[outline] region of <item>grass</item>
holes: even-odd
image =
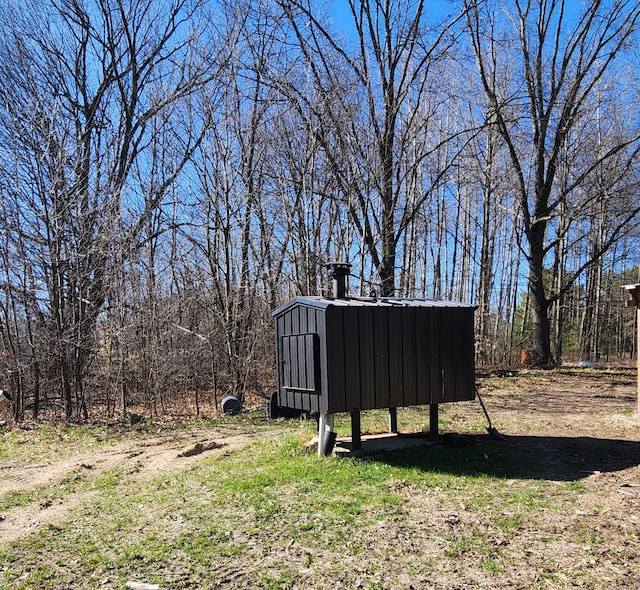
[[[566,516],[575,499],[588,491],[588,483],[570,482],[563,486],[541,479],[531,479],[507,446],[489,441],[462,447],[437,446],[371,458],[319,458],[305,446],[314,433],[314,423],[299,422],[284,428],[277,426],[272,435],[236,452],[211,454],[186,469],[150,479],[134,480],[119,466],[93,474],[79,471],[52,485],[0,497],[0,512],[19,506],[37,505],[44,497],[64,497],[73,492],[93,491],[63,524],[45,526],[22,540],[0,548],[0,589],[123,588],[128,579],[159,584],[161,588],[258,588],[351,587],[374,588],[407,587],[406,571],[417,587],[427,587],[432,576],[450,577],[466,588],[480,587],[493,576],[515,575],[527,555],[528,537],[550,544],[558,538],[550,522],[561,520],[568,542],[594,548],[606,543],[604,534]],[[40,447],[63,449],[65,440],[73,448],[88,444],[112,444],[120,433],[64,430],[65,439],[55,428],[40,432],[4,434],[10,442],[3,449],[3,460],[36,461]],[[399,422],[410,429],[428,422],[428,410],[399,411]],[[557,582],[563,569],[551,561],[539,565],[538,579]],[[370,412],[366,428],[385,430],[386,412]],[[349,432],[348,417],[339,416],[336,425],[339,434]]]
[[[78,450],[84,450],[88,447],[99,447],[112,444],[124,436],[130,436],[132,432],[121,429],[110,429],[106,427],[92,426],[75,426],[63,423],[55,426],[40,426],[29,430],[15,429],[0,431],[0,460],[19,460],[31,464],[46,461],[62,452],[69,455]],[[33,447],[38,449],[37,453],[32,452]]]

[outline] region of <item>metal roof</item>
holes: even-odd
[[[316,308],[325,309],[332,306],[337,307],[403,307],[432,308],[436,307],[443,308],[469,308],[476,309],[477,306],[467,303],[435,299],[413,298],[377,297],[348,297],[343,299],[339,299],[317,296],[305,296],[292,299],[272,312],[272,316],[277,316],[293,306],[299,305],[303,305]]]

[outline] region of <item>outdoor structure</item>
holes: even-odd
[[[349,266],[339,262],[329,266],[333,279],[334,297],[298,297],[274,311],[278,384],[277,403],[282,407],[319,413],[319,454],[324,454],[332,433],[333,413],[351,412],[352,449],[360,448],[360,410],[390,408],[390,431],[397,432],[396,408],[420,405],[430,405],[430,433],[437,434],[438,404],[474,399],[475,383],[473,319],[475,307],[467,304],[436,300],[365,297],[346,297],[345,279]]]
[[[640,415],[640,284],[629,284],[621,287],[628,291],[629,297],[627,301],[627,307],[632,307],[636,308],[636,320],[637,330],[636,351],[638,370],[637,393],[637,414]]]

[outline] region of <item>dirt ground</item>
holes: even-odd
[[[490,411],[490,416],[494,424],[504,436],[505,443],[515,449],[527,477],[566,482],[593,481],[615,491],[613,505],[627,505],[630,509],[629,522],[636,522],[636,509],[640,504],[640,416],[638,412],[636,371],[618,371],[607,374],[582,373],[578,371],[537,375],[532,380],[522,376],[488,380],[479,389]],[[455,411],[450,418],[455,422]]]
[[[503,374],[480,378],[480,391],[494,425],[504,437],[503,441],[519,459],[514,468],[513,477],[539,478],[562,485],[573,482],[583,487],[574,514],[556,517],[554,521],[546,523],[540,539],[534,537],[519,541],[528,545],[532,564],[543,545],[548,556],[550,542],[555,546],[554,554],[559,563],[575,564],[578,552],[584,567],[596,566],[602,570],[603,587],[640,588],[640,555],[636,555],[640,533],[640,419],[637,415],[636,373],[631,370],[618,370],[603,374],[577,370],[526,375]],[[140,440],[125,440],[114,446],[79,451],[71,456],[48,457],[34,466],[0,460],[0,494],[42,486],[62,479],[80,468],[97,478],[104,470],[124,466],[132,478],[147,479],[178,470],[213,453],[234,452],[260,437],[269,436],[269,430],[251,434],[234,425],[216,428],[176,432]],[[69,494],[52,504],[42,505],[36,513],[32,506],[5,510],[0,516],[0,546],[22,539],[43,525],[64,523],[73,509],[88,500],[91,490]],[[446,414],[449,429],[464,428],[484,436],[476,402],[447,407]],[[587,549],[563,542],[563,531],[575,524],[577,516],[593,537],[601,540]],[[506,578],[504,587],[530,587]],[[464,526],[458,515],[458,521],[445,526]],[[616,581],[615,587],[606,582],[607,576]],[[465,587],[451,585],[443,578],[443,587]],[[619,559],[609,559],[614,553]]]
[[[14,462],[0,462],[0,497],[8,493],[36,488],[61,481],[81,469],[96,480],[108,469],[121,468],[134,481],[154,478],[161,475],[181,470],[212,452],[231,452],[266,434],[262,433],[239,432],[234,427],[216,428],[205,428],[169,433],[160,436],[138,440],[126,440],[109,447],[76,452],[68,456],[47,457],[43,462],[24,466]],[[22,539],[35,530],[49,524],[62,524],[75,508],[87,502],[95,491],[85,491],[68,494],[52,503],[48,501],[41,504],[39,511],[34,512],[33,506],[19,507],[3,511],[0,515],[0,546]]]

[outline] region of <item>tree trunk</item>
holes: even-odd
[[[552,364],[553,360],[551,355],[550,340],[549,303],[545,293],[544,268],[544,238],[546,231],[546,223],[539,222],[531,228],[528,237],[530,247],[528,280],[530,299],[530,307],[533,326],[533,342],[535,354],[534,363],[539,366],[546,366]]]

